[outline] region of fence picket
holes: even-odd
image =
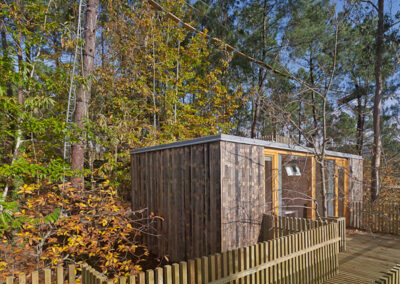
[[[39,275],[38,271],[33,271],[31,276],[32,278],[32,284],[37,284],[39,283],[38,278],[39,280]]]
[[[139,271],[138,278],[138,284],[145,284],[146,282],[146,276],[145,272],[141,271],[140,273]]]
[[[148,284],[154,284],[154,270],[148,269],[150,270],[146,270],[145,275],[145,283]]]
[[[194,284],[196,283],[195,274],[196,274],[195,267],[195,262],[194,260],[190,260],[187,262],[188,276],[188,283],[190,284]]]
[[[163,278],[164,284],[170,284],[174,283],[172,281],[172,266],[170,265],[165,265],[162,270],[164,271],[162,271],[163,275]]]
[[[26,284],[26,276],[23,272],[22,274],[19,274],[18,279],[18,283],[21,284]]]
[[[185,262],[180,262],[179,265],[179,275],[181,283],[182,284],[187,284],[188,282],[188,276],[187,263]]]
[[[317,221],[311,221],[290,217],[271,216],[276,226],[274,230],[276,235],[280,237],[253,245],[188,261],[168,265],[129,276],[129,278],[121,277],[117,279],[117,284],[158,284],[163,283],[167,284],[234,283],[321,283],[338,273],[338,253],[345,245],[344,233],[345,223],[345,218],[328,218]],[[52,276],[55,283],[62,284],[66,278],[70,284],[75,284],[76,273],[74,265],[69,265],[66,272],[60,264],[54,271],[47,268],[43,270],[44,274],[43,280],[45,284],[52,284]],[[81,283],[86,284],[110,284],[114,282],[106,278],[87,264],[82,264]],[[385,208],[381,207],[380,215],[386,218],[382,223],[380,229],[394,232],[397,224],[387,222],[393,220],[398,220],[393,212],[397,212],[398,208],[391,205]],[[39,271],[34,271],[31,276],[33,284],[39,284]],[[26,276],[22,273],[18,278],[18,283],[26,284]],[[6,284],[14,284],[14,277],[6,277]],[[396,275],[397,269],[391,269],[387,275]]]
[[[209,279],[208,262],[208,257],[202,257],[201,262],[201,269],[202,279],[202,283],[208,283]]]
[[[129,275],[129,281],[128,279],[129,283],[130,284],[136,284],[136,275]],[[101,282],[104,283],[104,281]]]
[[[179,264],[176,263],[172,264],[172,267],[167,265],[164,271],[164,278],[168,280],[166,281],[171,281],[168,283],[178,284],[180,283]]]
[[[164,283],[163,274],[163,269],[160,267],[159,267],[154,270],[155,274],[154,272],[154,282],[157,284],[162,284]]]
[[[209,280],[212,281],[216,280],[216,255],[212,255],[208,258],[209,260]]]
[[[195,261],[195,283],[198,284],[202,284],[202,262],[201,258],[196,258]]]
[[[355,228],[365,230],[369,230],[373,232],[382,233],[388,233],[398,235],[400,235],[400,205],[392,203],[379,204],[368,202],[353,202],[350,207],[353,210],[350,210],[350,215],[349,226]],[[345,226],[341,225],[339,228],[340,234],[345,238],[345,234],[341,232],[345,232]],[[345,239],[342,240],[340,250],[345,251]]]
[[[44,270],[44,280],[45,284],[51,284],[51,270],[47,268],[45,269]]]
[[[240,257],[239,253],[239,249],[237,249],[233,251],[233,262],[234,260],[233,267],[233,271],[234,273],[238,273],[240,271],[239,268],[239,257]],[[239,284],[239,279],[236,279],[233,283],[235,284]]]
[[[125,276],[121,276],[118,280],[118,283],[121,284],[126,284],[126,277]]]
[[[56,275],[56,283],[58,284],[62,284],[64,283],[64,279],[63,266],[59,265],[57,266]]]

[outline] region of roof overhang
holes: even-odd
[[[198,138],[165,144],[131,150],[130,154],[135,154],[153,151],[176,148],[193,145],[200,144],[222,141],[244,144],[260,146],[268,148],[284,150],[288,151],[308,153],[313,154],[317,154],[315,149],[299,145],[291,144],[287,144],[269,141],[236,136],[223,134],[218,135],[206,136]],[[345,158],[358,159],[362,159],[362,156],[339,152],[333,151],[326,151],[326,156],[331,156]]]

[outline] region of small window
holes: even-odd
[[[290,165],[286,165],[285,168],[286,172],[288,176],[301,176],[301,174],[300,170],[298,166],[293,164],[288,164]]]

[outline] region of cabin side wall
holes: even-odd
[[[258,146],[227,142],[221,142],[221,175],[222,181],[221,190],[222,210],[221,214],[222,226],[222,251],[225,251],[254,244],[258,241],[260,226],[263,214],[266,212],[265,183],[265,167],[263,147]]]
[[[146,242],[150,250],[157,255],[167,255],[171,261],[179,261],[215,253],[221,251],[221,213],[220,184],[221,180],[220,163],[220,142],[208,143],[141,153],[131,155],[132,183],[132,205],[134,210],[148,208],[148,212],[153,212],[165,220],[161,222],[156,222],[155,227],[159,237],[146,236]]]
[[[349,203],[361,201],[363,201],[363,160],[359,159],[349,159],[350,174],[349,183],[348,199]]]

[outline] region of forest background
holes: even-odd
[[[324,158],[326,149],[363,155],[366,198],[400,200],[400,98],[399,93],[400,34],[399,30],[400,4],[396,1],[366,1],[262,0],[165,0],[158,2],[164,9],[160,12],[146,1],[114,0],[61,1],[57,0],[5,1],[0,2],[0,138],[2,145],[0,149],[0,275],[23,272],[51,265],[86,262],[110,276],[137,272],[149,263],[148,252],[141,242],[143,233],[155,234],[150,225],[157,217],[151,212],[130,210],[129,150],[137,148],[219,133],[274,139],[283,135],[295,144],[314,148],[316,156]],[[201,32],[191,31],[167,16],[168,11]],[[258,64],[238,55],[239,51],[263,63]],[[212,41],[209,37],[216,37],[222,41]]]

